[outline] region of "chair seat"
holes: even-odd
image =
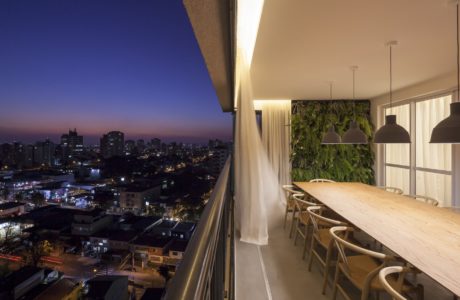
[[[348,264],[348,268],[349,272],[346,271],[346,268],[343,262],[339,263],[339,267],[344,271],[348,278],[355,286],[361,290],[363,290],[365,286],[365,281],[368,274],[380,266],[382,264],[377,261],[371,257],[366,255],[357,255],[355,256],[347,256]],[[378,290],[385,290],[381,284],[377,274],[373,279],[371,283],[371,289]],[[402,291],[405,292],[410,291],[413,287],[409,282],[405,281],[402,287]],[[395,276],[387,276],[387,280],[391,286],[396,287],[396,280]]]

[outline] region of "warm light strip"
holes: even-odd
[[[236,44],[236,48],[235,81],[235,92],[234,107],[237,108],[240,88],[240,83],[241,77],[244,72],[250,72],[251,63],[257,37],[264,1],[265,0],[238,0],[237,5]]]
[[[257,110],[262,110],[264,106],[265,107],[270,106],[274,107],[278,107],[282,106],[283,107],[291,104],[291,100],[284,100],[278,99],[280,100],[254,100],[254,109]]]
[[[264,0],[238,0],[237,11],[237,48],[243,51],[246,58],[246,62],[250,65],[251,63],[256,41],[262,10],[264,4]]]

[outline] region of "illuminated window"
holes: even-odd
[[[430,144],[429,142],[433,128],[443,119],[449,116],[452,99],[452,94],[430,98],[413,100],[401,105],[391,108],[385,108],[385,114],[397,114],[397,122],[411,134],[411,144],[385,144],[385,185],[400,188],[407,194],[413,194],[429,196],[438,200],[440,206],[451,206],[452,202],[452,146],[448,144]]]

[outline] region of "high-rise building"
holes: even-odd
[[[64,157],[64,158],[68,158],[69,155],[78,154],[83,152],[83,136],[79,135],[78,134],[75,128],[72,132],[70,129],[68,134],[63,134],[61,137],[61,146],[63,151]]]
[[[151,146],[153,150],[160,150],[161,146],[161,140],[157,138],[155,138],[151,140]]]
[[[15,166],[21,167],[24,165],[25,161],[25,145],[19,142],[15,142],[13,143],[14,163],[17,165]]]
[[[124,133],[123,133],[119,131],[111,131],[110,133],[104,134],[100,140],[100,151],[102,155],[104,158],[108,158],[116,156],[123,156],[124,154]]]
[[[25,148],[25,160],[24,165],[27,167],[32,167],[34,164],[34,154],[35,146],[33,145],[27,145]]]
[[[6,165],[13,164],[14,164],[14,149],[13,145],[8,143],[5,143],[0,145],[0,159],[2,163]]]
[[[210,160],[211,166],[211,173],[215,174],[216,175],[220,174],[221,171],[230,153],[230,149],[229,145],[226,145],[222,143],[222,144],[216,147],[212,150],[213,155],[211,161]]]
[[[48,139],[46,141],[42,142],[38,142],[35,144],[34,151],[34,161],[36,164],[50,166],[54,165],[55,159],[55,144]]]
[[[125,143],[125,151],[127,155],[130,155],[136,153],[136,144],[134,140],[127,140]]]
[[[145,143],[143,139],[138,139],[136,143],[137,150],[140,154],[141,153],[145,150]]]

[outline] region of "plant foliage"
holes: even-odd
[[[293,101],[291,125],[292,143],[291,159],[292,163],[292,175],[293,181],[308,181],[315,178],[325,178],[343,182],[361,182],[373,185],[375,180],[373,171],[374,155],[370,143],[366,145],[348,145],[344,144],[332,145],[321,145],[321,139],[331,125],[334,125],[337,133],[342,136],[349,127],[350,121],[355,117],[358,124],[368,137],[369,142],[372,138],[373,128],[370,118],[370,102],[366,100],[354,101],[335,100],[331,101]]]

